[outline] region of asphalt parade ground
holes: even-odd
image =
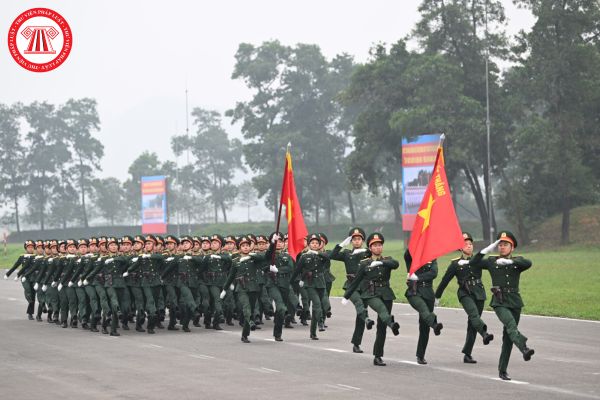
[[[417,365],[415,357],[418,317],[409,305],[395,303],[392,311],[401,326],[400,335],[395,337],[388,331],[384,359],[386,367],[373,367],[371,352],[376,330],[365,331],[362,354],[354,354],[350,343],[355,315],[353,305],[342,306],[339,298],[331,298],[333,317],[327,320],[328,331],[318,333],[320,341],[309,340],[309,329],[299,324],[283,332],[283,342],[274,342],[272,335],[272,321],[268,321],[250,335],[251,344],[241,343],[241,327],[224,326],[224,332],[192,327],[192,332],[158,330],[155,335],[137,332],[120,330],[121,336],[117,337],[47,323],[28,320],[22,286],[11,280],[0,280],[0,399],[109,399],[241,399],[275,398],[290,399],[414,399],[501,398],[520,399],[600,399],[600,322],[530,316],[522,316],[519,327],[536,353],[527,363],[514,347],[508,372],[514,380],[508,382],[499,380],[497,366],[502,334],[501,326],[493,313],[484,312],[484,320],[496,339],[486,347],[478,337],[473,354],[478,364],[463,364],[461,350],[465,336],[466,316],[463,310],[440,308],[435,310],[444,327],[440,336],[431,335],[426,356],[429,365]]]

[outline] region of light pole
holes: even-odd
[[[490,124],[491,126],[490,117],[489,94],[489,52],[488,29],[488,1],[486,0],[485,5],[485,66],[486,98],[486,120],[487,142],[487,183],[486,190],[488,214],[489,236],[490,243],[494,242],[494,230],[492,222],[492,204],[491,171],[490,148]]]

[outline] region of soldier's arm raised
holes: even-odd
[[[387,268],[394,270],[398,268],[399,266],[399,262],[396,260],[392,258],[389,258],[381,260],[383,265]]]
[[[5,275],[8,277],[22,264],[25,258],[23,255],[21,255],[14,264],[6,273]]]
[[[512,259],[514,263],[518,268],[519,270],[524,271],[528,269],[532,266],[532,262],[531,261],[520,256],[517,256]]]

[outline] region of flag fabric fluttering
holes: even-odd
[[[462,248],[464,241],[453,203],[450,190],[445,171],[443,148],[440,144],[438,149],[431,179],[422,200],[412,232],[408,248],[412,258],[412,262],[409,273],[410,275],[427,263],[445,254]]]
[[[297,256],[304,248],[304,241],[308,233],[303,217],[296,191],[293,173],[291,155],[288,147],[286,154],[286,158],[283,182],[281,194],[281,205],[286,207],[286,213],[288,228],[288,252],[295,261]]]

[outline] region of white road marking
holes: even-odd
[[[325,348],[324,350],[335,352],[342,353],[346,353],[349,351],[339,349],[331,348]]]
[[[361,390],[360,388],[347,385],[342,384],[338,384],[336,385],[344,388],[347,388],[351,390]]]
[[[257,372],[266,374],[279,373],[280,371],[267,368],[263,367],[259,367],[261,368],[247,368],[250,370]]]
[[[265,367],[261,367],[261,369],[271,372],[276,373],[282,372],[277,370],[267,368]]]
[[[7,300],[10,301],[17,301],[18,299],[12,297],[8,297]]]
[[[502,382],[511,383],[519,385],[527,385],[530,383],[528,382],[520,381],[512,379],[513,380],[507,381],[503,380],[499,378],[492,378],[492,380],[500,381]]]
[[[193,358],[201,359],[206,360],[213,359],[216,357],[206,355],[198,354],[200,355],[193,354],[188,355]]]
[[[142,344],[141,347],[148,348],[162,348],[164,347],[159,345],[153,344]]]

